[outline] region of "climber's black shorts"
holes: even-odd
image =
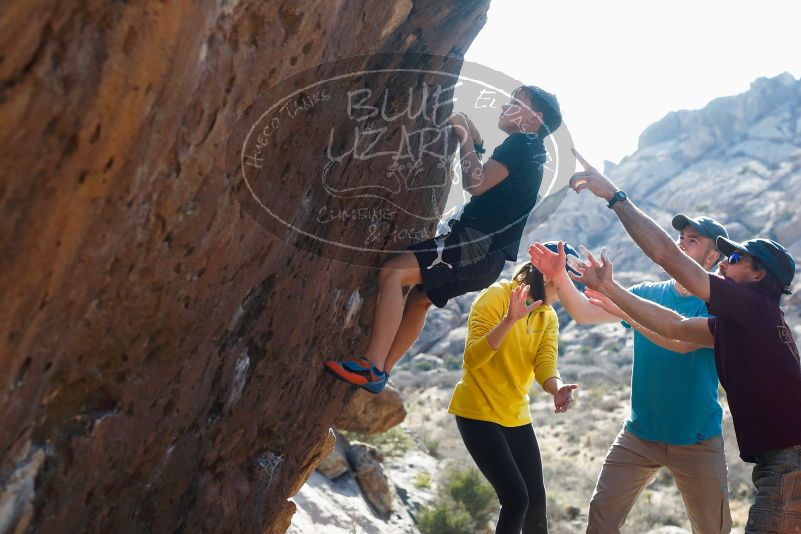
[[[489,237],[474,229],[454,226],[449,233],[412,245],[407,249],[414,253],[420,266],[423,283],[416,287],[426,294],[433,304],[440,308],[444,307],[450,299],[467,293],[485,289],[497,280],[505,264],[506,258],[503,250],[489,251],[491,242]]]

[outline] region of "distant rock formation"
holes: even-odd
[[[770,79],[761,78],[752,83],[750,90],[741,94],[716,99],[700,110],[672,112],[645,130],[639,139],[639,149],[616,165],[605,165],[610,177],[640,206],[666,228],[670,228],[670,220],[675,213],[712,216],[725,224],[734,240],[744,240],[759,236],[778,239],[797,257],[801,258],[801,104],[801,82],[786,73]],[[562,239],[596,248],[604,246],[610,249],[610,256],[621,270],[660,273],[659,269],[635,247],[614,215],[597,199],[585,192],[579,195],[567,190],[565,199],[551,216],[539,226],[529,225],[524,241]],[[801,277],[796,278],[796,287],[801,287]]]
[[[284,532],[295,507],[288,500],[334,444],[328,430],[354,390],[320,373],[322,360],[356,353],[364,344],[375,287],[376,256],[358,267],[302,251],[266,232],[249,217],[231,193],[223,171],[225,140],[236,122],[258,95],[295,73],[318,64],[361,54],[421,52],[455,57],[446,67],[458,72],[463,53],[484,23],[489,1],[424,0],[308,2],[234,0],[196,4],[101,2],[92,4],[46,1],[8,5],[0,22],[0,284],[0,532]],[[266,175],[287,194],[303,196],[308,153],[279,153]],[[298,122],[291,134],[311,140],[328,133],[320,125]],[[341,220],[331,223],[331,233],[368,232]],[[348,168],[355,186],[368,176],[360,161]],[[422,226],[401,213],[394,222]],[[310,217],[299,204],[295,218]]]

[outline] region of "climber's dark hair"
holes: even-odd
[[[525,262],[516,269],[512,278],[520,284],[526,284],[530,286],[529,295],[534,301],[541,300],[545,303],[545,286],[543,274],[529,262]]]
[[[534,111],[542,113],[543,119],[544,132],[539,132],[540,136],[543,138],[557,130],[562,122],[562,117],[559,104],[556,96],[536,86],[530,85],[525,85],[520,88],[527,97]]]

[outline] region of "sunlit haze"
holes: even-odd
[[[797,27],[801,16],[801,3],[787,1],[739,2],[675,0],[670,2],[596,1],[587,0],[554,2],[495,0],[490,6],[487,22],[466,54],[466,59],[505,73],[525,83],[538,85],[558,96],[566,123],[578,149],[592,162],[600,165],[605,160],[617,161],[636,150],[638,137],[646,127],[674,110],[701,108],[714,98],[744,92],[755,78],[775,76],[787,70],[797,79],[801,73],[801,38]]]

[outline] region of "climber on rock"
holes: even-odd
[[[529,393],[535,379],[546,392],[552,394],[556,414],[566,412],[573,403],[572,393],[578,386],[574,384],[564,384],[557,369],[559,320],[551,306],[559,297],[554,281],[527,262],[517,269],[511,280],[498,281],[479,294],[470,310],[462,376],[453,393],[448,411],[456,416],[457,427],[468,451],[497,494],[501,506],[496,533],[547,534],[546,499],[539,447],[532,424]],[[560,249],[578,258],[571,246],[559,243]],[[556,252],[558,245],[552,241],[545,246]],[[560,269],[570,269],[563,258]]]
[[[369,342],[365,354],[355,361],[325,361],[325,368],[337,378],[378,394],[383,389],[393,366],[421,334],[429,306],[444,307],[449,299],[490,286],[498,277],[507,261],[516,261],[521,236],[528,216],[535,204],[541,183],[546,155],[543,139],[559,127],[562,120],[559,105],[555,96],[535,86],[522,86],[512,93],[509,103],[503,106],[497,126],[508,136],[494,151],[490,159],[482,164],[476,152],[484,151],[481,137],[471,120],[464,114],[454,114],[450,120],[453,130],[459,139],[463,188],[473,196],[465,205],[460,217],[449,221],[450,232],[410,246],[408,251],[388,261],[379,271],[379,289]],[[403,287],[414,286],[404,303]]]

